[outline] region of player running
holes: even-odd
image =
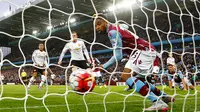
[[[42,43],[40,44],[39,45],[39,49],[35,50],[32,55],[33,66],[34,65],[35,67],[36,65],[35,69],[33,71],[32,77],[31,77],[28,85],[28,89],[30,89],[30,87],[33,83],[38,75],[39,72],[41,75],[41,81],[38,87],[40,90],[47,79],[47,73],[45,73],[45,68],[47,65],[47,54],[44,50],[44,44]],[[48,70],[48,72],[49,70],[52,75],[53,73],[49,68]],[[40,67],[38,68],[36,68],[36,67]]]
[[[83,51],[86,57],[88,62],[91,63],[91,61],[86,47],[83,41],[79,40],[78,41],[78,36],[76,32],[72,32],[72,41],[66,44],[62,51],[61,55],[60,56],[58,64],[60,65],[62,64],[62,60],[65,54],[68,50],[70,50],[71,56],[71,65],[77,66],[83,69],[89,68],[88,67],[86,63],[85,56],[84,58]]]
[[[165,99],[161,100],[160,98],[159,100],[157,96],[160,96],[167,95],[161,91],[154,86],[151,83],[149,88],[148,84],[146,82],[145,77],[152,74],[152,70],[154,66],[158,66],[159,62],[158,54],[156,51],[154,46],[153,46],[148,42],[141,38],[140,38],[135,34],[125,29],[121,29],[119,25],[116,25],[109,23],[104,15],[99,15],[96,19],[95,25],[98,32],[106,32],[107,33],[111,43],[113,47],[113,53],[114,55],[109,61],[101,66],[105,69],[112,65],[117,61],[119,61],[123,58],[122,47],[127,47],[132,49],[126,49],[126,51],[125,51],[130,57],[128,61],[125,66],[124,70],[121,76],[124,81],[126,81],[127,85],[131,88],[135,88],[137,92],[143,96],[149,95],[148,96],[147,98],[153,102],[153,105],[151,107],[144,109],[145,111],[164,110],[168,110],[168,106],[163,100],[167,100],[165,101],[168,102],[172,101],[170,97],[162,97]],[[132,73],[135,76],[131,76]]]

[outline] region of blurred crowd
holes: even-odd
[[[199,20],[194,18],[191,21],[191,17],[183,15],[181,17],[176,15],[170,14],[170,19],[169,19],[167,14],[161,13],[160,15],[155,17],[155,22],[152,21],[153,19],[152,15],[149,15],[150,19],[148,23],[148,25],[146,25],[147,21],[141,19],[141,21],[137,21],[137,22],[133,24],[133,28],[129,26],[129,30],[135,33],[140,37],[143,38],[148,41],[154,42],[158,42],[170,39],[170,40],[175,39],[179,39],[183,37],[187,37],[198,36],[200,33],[200,29]],[[94,32],[92,27],[88,32],[82,33],[84,32],[78,32],[79,34],[79,38],[83,39],[85,42],[89,52],[90,47],[92,46],[92,51],[93,51],[104,49],[108,49],[100,45],[96,44],[96,43],[100,43],[109,47],[111,47],[110,41],[108,39],[107,34],[99,33],[97,33],[94,37]],[[50,57],[52,57],[59,56],[65,44],[66,43],[56,39],[51,39],[47,41],[47,46],[46,50],[47,50]],[[38,48],[38,45],[29,46],[31,45],[29,44],[22,43],[22,45],[21,46],[24,54],[28,60],[31,59],[31,56],[34,50]],[[18,48],[15,45],[12,49],[12,54],[7,58],[12,61],[16,61],[23,60],[22,55]],[[173,48],[182,48],[182,43],[178,45],[173,45]],[[198,17],[198,15],[197,11],[192,11],[193,16]],[[88,42],[92,43],[95,37],[96,42],[95,44],[91,45],[92,44],[86,43]],[[69,38],[64,37],[60,37],[67,40],[71,39],[68,37]],[[185,43],[188,44],[194,44],[192,43]],[[169,48],[169,46],[165,48]],[[200,44],[196,45],[197,46]]]
[[[186,74],[191,81],[193,77],[193,76],[197,75],[197,79],[200,78],[200,58],[200,54],[196,54],[196,55],[188,53],[183,54],[179,53],[173,53],[173,56],[177,65],[178,70],[181,70],[185,76]],[[20,70],[20,72],[18,68],[14,68],[7,70],[2,70],[2,74],[5,78],[4,80],[8,82],[20,83],[19,77],[21,76],[21,71],[23,70],[28,74],[27,76],[28,80],[31,76],[32,72],[34,68],[32,67],[24,67]],[[107,69],[108,72],[112,73],[114,74],[109,74],[109,73],[103,71],[102,73],[104,81],[108,81],[111,80],[116,82],[117,81],[121,81],[120,71],[121,72],[123,72],[124,67],[126,63],[127,62],[118,62],[118,63],[117,67],[116,64]],[[55,66],[50,66],[50,68],[56,76],[57,77],[53,80],[57,83],[62,84],[60,83],[65,84],[65,78],[68,81],[69,76],[71,72],[71,69],[67,70],[66,69]],[[167,66],[166,61],[168,57],[168,52],[163,52],[161,56],[162,56],[161,66],[160,64],[161,71],[167,69]],[[98,58],[102,64],[108,61],[112,54],[110,53],[111,54],[103,55],[97,55],[96,58]],[[68,66],[69,62],[69,59],[64,59],[64,63],[63,65],[64,67]],[[40,81],[40,77],[38,77],[36,83],[38,80],[38,82]],[[49,79],[51,79],[51,74],[49,74]],[[165,76],[164,79],[167,79]],[[67,75],[67,79],[66,77]]]

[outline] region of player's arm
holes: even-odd
[[[49,68],[47,69],[50,74],[53,74],[52,70]]]
[[[173,89],[172,88],[172,79],[170,75],[171,74],[166,73],[169,71],[166,71],[165,74],[167,74],[169,84],[169,88]]]
[[[169,80],[169,88],[173,89],[172,88],[172,82],[173,81]]]
[[[68,49],[69,49],[68,44],[66,44],[62,51],[60,56],[59,59],[58,63],[59,65],[62,64],[62,60],[64,56]]]
[[[36,55],[36,50],[35,50],[32,55],[32,60],[34,64],[36,64],[37,67],[39,65],[37,64],[35,59]]]
[[[179,71],[178,74],[181,79],[182,82],[184,87],[184,90],[187,90],[187,86],[182,73],[183,72]]]
[[[119,24],[120,29],[124,30],[128,30],[129,28],[130,27],[126,24]]]
[[[172,89],[172,80],[169,80],[172,78],[169,78],[171,76],[168,76],[169,87],[170,88]]]
[[[115,30],[110,30],[112,31],[109,31],[108,35],[110,39],[113,49],[113,55],[110,59],[109,61],[104,64],[103,63],[103,68],[105,68],[105,69],[109,67],[115,63],[116,61],[120,61],[123,57],[122,50],[122,37],[120,33]]]
[[[183,77],[182,80],[181,78],[184,88],[184,90],[187,90],[187,86],[185,81]]]
[[[48,63],[47,61],[48,57],[47,58],[47,53],[45,53],[44,62],[43,66],[46,67],[47,67]]]
[[[84,54],[86,57],[88,62],[91,63],[91,61],[89,55],[89,54],[85,45],[84,42],[82,42],[83,46],[82,45]]]

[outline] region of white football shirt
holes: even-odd
[[[62,60],[66,52],[69,50],[71,54],[71,60],[85,60],[83,53],[83,51],[88,61],[90,59],[89,56],[87,49],[83,41],[78,40],[77,42],[71,42],[67,43],[63,49],[59,59],[59,61],[63,61]]]
[[[36,65],[38,65],[42,67],[42,66],[46,66],[47,64],[47,53],[45,51],[41,51],[38,49],[39,50],[35,50],[32,55],[33,64]]]

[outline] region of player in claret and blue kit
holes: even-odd
[[[130,57],[128,61],[125,66],[124,70],[121,76],[124,81],[126,81],[127,85],[131,88],[135,88],[137,92],[143,96],[147,96],[147,98],[153,102],[153,105],[148,108],[143,109],[146,111],[163,110],[168,110],[169,108],[167,104],[169,102],[173,101],[174,99],[168,96],[153,85],[151,84],[149,85],[145,79],[145,77],[147,77],[152,74],[153,68],[158,68],[159,64],[159,55],[156,51],[155,47],[153,46],[148,42],[141,38],[140,38],[135,34],[126,29],[123,28],[118,25],[113,24],[108,22],[103,14],[99,14],[94,16],[95,23],[96,29],[99,32],[105,32],[107,33],[113,48],[113,54],[114,54],[109,61],[101,66],[105,69],[116,63],[116,60],[119,61],[123,58],[122,48],[130,48],[125,50],[125,54],[126,52]],[[158,97],[159,96],[163,99],[159,99]]]
[[[188,79],[187,77],[184,77],[181,71],[176,69],[176,67],[175,63],[170,63],[166,66],[168,66],[168,69],[169,70],[165,71],[166,76],[167,75],[169,83],[169,87],[171,88],[175,86],[177,86],[182,90],[186,90],[186,92],[188,88],[192,89],[193,91],[194,87]]]

